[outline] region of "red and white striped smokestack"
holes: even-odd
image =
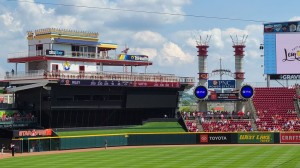
[[[233,44],[234,51],[235,61],[235,73],[236,85],[236,89],[240,89],[242,87],[242,83],[243,83],[245,78],[244,75],[245,74],[244,69],[244,48],[246,47],[245,44],[247,38],[248,37],[244,35],[240,41],[239,40],[237,36],[235,40],[234,40],[232,36],[231,36]]]

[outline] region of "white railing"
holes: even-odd
[[[89,52],[79,52],[75,51],[69,52],[64,52],[64,55],[57,55],[53,54],[47,55],[45,50],[39,50],[35,51],[27,51],[20,52],[8,53],[8,58],[16,58],[29,57],[40,56],[57,57],[61,57],[78,58],[103,59],[117,60],[118,58],[116,54],[114,53],[106,53],[106,54],[99,52],[101,53]]]
[[[46,71],[42,70],[32,70],[28,72],[6,72],[4,79],[16,80],[25,79],[31,79],[44,78],[44,72]]]
[[[35,71],[25,72],[20,72],[16,73],[8,72],[6,74],[5,79],[10,80],[34,79],[70,79],[103,80],[107,80],[130,81],[142,81],[165,82],[177,82],[190,84],[194,84],[195,82],[195,78],[191,77],[179,77],[172,74],[150,73],[149,74],[143,73],[135,73],[113,72],[84,72],[84,73],[69,71],[62,71],[64,72],[58,71],[49,72],[42,70],[33,70]]]

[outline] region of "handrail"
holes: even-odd
[[[73,79],[106,80],[130,81],[141,81],[164,82],[175,82],[192,84],[195,83],[195,78],[191,77],[179,77],[172,74],[151,73],[147,74],[143,73],[136,73],[114,72],[88,72],[66,71],[52,71],[50,72],[42,70],[32,70],[34,71],[24,72],[20,72],[16,73],[10,72],[6,72],[6,74],[5,79],[10,80],[33,79]]]
[[[119,59],[119,55],[121,54],[116,54],[115,52],[103,51],[98,53],[94,52],[88,52],[72,51],[68,51],[66,52],[62,50],[51,50],[54,51],[50,53],[50,51],[44,50],[37,50],[35,51],[27,51],[29,52],[24,51],[18,52],[8,53],[8,58],[16,58],[33,57],[37,56],[54,57],[74,58],[94,59],[105,60],[117,60],[124,61],[123,59]],[[142,62],[151,62],[148,60],[146,60]],[[124,60],[127,61],[129,60]]]
[[[65,51],[63,55],[49,54],[47,56],[46,51],[47,50],[39,50],[35,51],[24,51],[18,52],[8,53],[8,58],[15,58],[32,57],[39,56],[58,57],[64,57],[77,58],[81,58],[100,59],[105,59],[114,60],[118,60],[117,56],[119,56],[114,53],[112,54],[107,52],[103,53],[103,52],[98,53],[94,52],[82,52],[76,51],[66,52]]]

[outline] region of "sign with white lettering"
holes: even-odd
[[[239,98],[238,93],[217,93],[217,99],[220,100],[237,100]]]
[[[300,133],[280,133],[280,143],[292,143],[299,144],[300,142]]]
[[[272,74],[274,75],[270,75],[270,79],[273,80],[299,80],[300,78],[300,74],[290,74],[278,75]]]
[[[14,133],[14,137],[35,137],[50,136],[52,135],[52,129],[31,129],[27,130],[15,130]]]
[[[65,52],[61,50],[46,50],[46,55],[51,55],[64,56]]]
[[[208,80],[208,88],[235,88],[235,80]]]
[[[230,144],[231,142],[231,134],[218,133],[215,133],[211,134],[200,134],[200,141],[201,145],[202,143],[211,144]]]

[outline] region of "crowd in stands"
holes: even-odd
[[[297,97],[295,88],[298,88],[298,85],[293,88],[256,88],[255,95],[253,99],[253,103],[256,109],[257,113],[256,123],[258,131],[270,131],[274,132],[281,131],[300,131],[299,119],[297,115],[297,111],[295,109],[294,105],[295,97]]]
[[[19,121],[34,121],[35,117],[30,113],[24,115],[20,115],[22,114],[15,112],[17,113],[14,113],[10,116],[4,113],[4,115],[3,113],[0,119],[0,122],[4,122]]]
[[[253,131],[252,124],[251,126],[251,121],[243,120],[238,120],[225,119],[221,120],[215,121],[208,120],[210,121],[205,121],[202,125],[204,132],[246,132]]]
[[[249,119],[250,117],[250,113],[249,111],[245,113],[246,112],[240,111],[239,112],[233,111],[230,112],[226,111],[216,111],[198,112],[194,111],[196,112],[182,112],[181,114],[184,118],[186,120],[193,119],[197,119],[201,121],[205,119],[209,119],[207,120],[214,119]]]
[[[197,127],[197,125],[195,121],[186,121],[185,123],[189,132],[198,132],[199,131]]]
[[[232,111],[233,112],[221,111],[217,111],[215,112],[210,111],[206,112],[182,112],[181,114],[185,121],[185,123],[189,132],[198,132],[199,130],[197,126],[196,122],[198,122],[202,125],[204,133],[205,132],[235,132],[239,131],[244,132],[249,131],[253,131],[253,129],[251,125],[251,122],[247,120],[242,120],[245,119],[249,119],[250,115],[250,112],[244,113]]]

